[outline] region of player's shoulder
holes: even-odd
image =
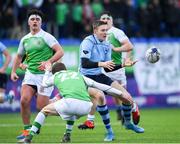
[[[90,36],[87,36],[83,39],[86,40],[93,40],[93,35],[88,35]]]
[[[23,40],[30,38],[32,35],[33,34],[29,33],[25,35],[21,38],[21,41],[25,41]]]
[[[111,30],[110,28],[109,32],[113,32],[115,34],[124,34],[124,31],[118,28],[113,26],[112,28],[111,26]]]
[[[53,37],[53,35],[43,30],[41,30],[42,35],[50,37]]]
[[[95,42],[94,37],[93,39],[93,35],[88,35],[90,36],[86,36],[83,41],[83,42],[87,43],[91,43],[94,44]]]

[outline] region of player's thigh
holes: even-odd
[[[111,84],[112,87],[117,89],[123,92],[124,93],[128,93],[126,89],[120,84],[116,81],[112,81],[114,82]]]
[[[89,87],[88,90],[88,92],[92,99],[93,104],[99,103],[97,104],[101,105],[106,104],[106,101],[105,96],[103,92],[97,89]]]
[[[44,88],[41,86],[42,84],[44,74],[33,74],[29,72],[26,72],[22,85],[25,84],[36,86],[37,90],[37,93],[41,95],[50,96],[51,96],[51,94],[54,88],[52,85],[52,87]]]
[[[55,108],[53,103],[49,104],[42,109],[42,112],[46,115],[55,115],[55,116],[59,115]]]
[[[50,97],[52,92],[54,88],[53,86],[45,88],[42,87],[42,83],[44,75],[43,74],[39,74],[37,76],[36,74],[36,79],[35,83],[36,81],[37,91],[38,95],[42,95]]]
[[[44,107],[49,104],[49,97],[45,95],[37,94],[36,106],[38,110],[40,110]]]
[[[36,91],[32,86],[25,84],[23,84],[21,88],[21,102],[28,103],[30,103],[31,100],[34,95],[35,95]]]
[[[118,81],[122,86],[126,87],[127,83],[125,72],[125,69],[118,69],[118,70],[106,73],[104,73],[114,81]]]

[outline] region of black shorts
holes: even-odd
[[[7,85],[8,78],[7,74],[1,73],[0,74],[0,88],[5,89],[6,89],[6,85]]]
[[[100,75],[84,75],[89,78],[90,78],[99,83],[105,84],[111,86],[111,85],[113,81],[112,79],[107,76],[103,74],[98,74]]]

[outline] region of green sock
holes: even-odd
[[[30,130],[32,126],[31,124],[27,125],[24,125],[24,130]]]
[[[71,133],[72,131],[73,126],[74,122],[75,121],[67,121],[66,126],[66,133]]]

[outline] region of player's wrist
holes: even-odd
[[[98,67],[102,67],[103,66],[103,62],[98,62]]]

